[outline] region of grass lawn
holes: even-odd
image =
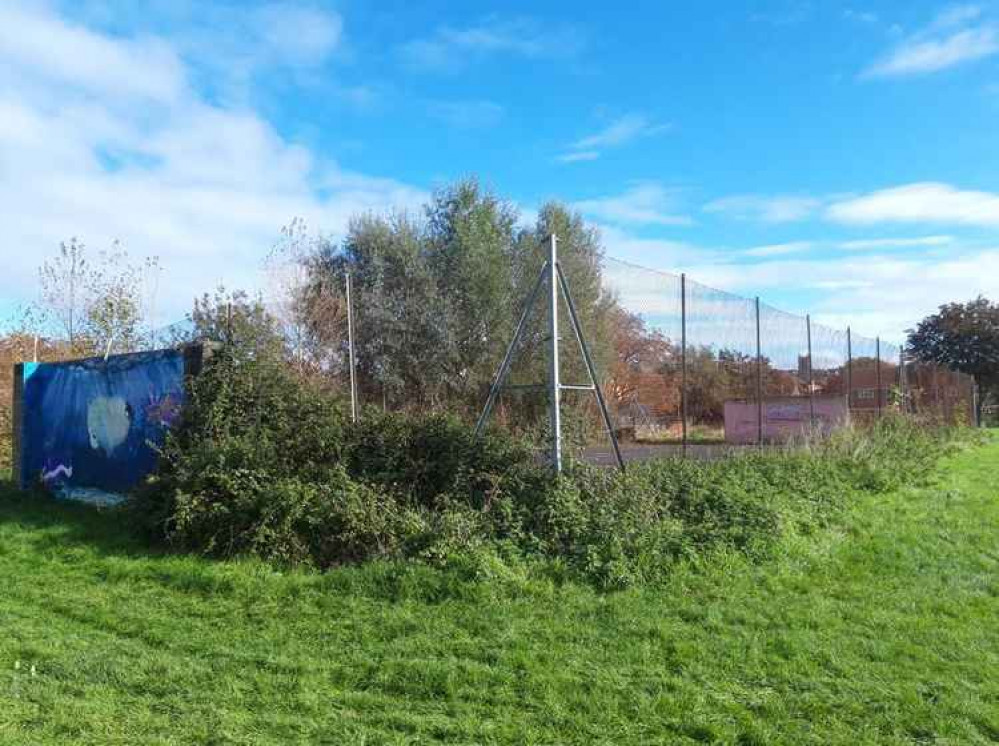
[[[495,578],[476,582],[428,569],[376,565],[327,573],[279,572],[256,562],[224,563],[150,553],[129,538],[113,514],[0,492],[0,744],[282,744],[483,743],[970,744],[999,742],[999,441],[949,457],[932,488],[904,491],[858,504],[840,527],[789,547],[779,558],[758,566],[728,555],[678,570],[667,587],[602,595],[587,587]]]

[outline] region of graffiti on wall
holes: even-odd
[[[155,467],[156,447],[162,444],[165,433],[177,418],[184,400],[185,353],[176,349],[159,351],[49,364],[24,364],[23,371],[21,442],[21,477],[27,483],[41,481],[48,487],[59,490],[88,488],[122,493],[134,486]]]

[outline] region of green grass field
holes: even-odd
[[[799,541],[773,560],[756,566],[737,556],[717,556],[678,570],[666,587],[603,595],[587,587],[499,577],[477,581],[419,567],[375,565],[326,573],[280,572],[256,562],[224,563],[147,552],[108,513],[0,492],[0,744],[336,744],[469,743],[986,744],[999,739],[999,438],[984,447],[969,448],[945,461],[933,487],[882,495],[855,506],[837,529]]]

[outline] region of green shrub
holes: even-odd
[[[135,496],[131,507],[146,530],[176,547],[224,557],[251,554],[281,563],[308,563],[322,568],[374,559],[411,559],[428,565],[456,567],[473,576],[501,577],[504,567],[542,566],[554,577],[580,577],[610,589],[660,580],[675,561],[722,549],[764,558],[790,534],[809,534],[828,524],[857,495],[891,489],[923,477],[946,447],[953,431],[920,427],[901,417],[886,417],[868,428],[848,429],[793,449],[748,450],[742,455],[714,462],[673,459],[631,465],[626,473],[574,463],[557,480],[524,442],[493,431],[478,439],[467,425],[447,415],[392,414],[367,409],[357,425],[350,423],[338,401],[295,378],[281,363],[223,352],[191,386],[190,402],[163,449],[158,470]]]

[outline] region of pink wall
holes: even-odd
[[[763,404],[763,436],[765,441],[776,442],[785,441],[810,430],[810,404],[808,398],[770,398]],[[727,401],[724,406],[725,435],[727,443],[740,444],[756,443],[758,435],[756,402]],[[831,397],[814,397],[815,427],[826,432],[849,421],[848,406],[843,396]]]

